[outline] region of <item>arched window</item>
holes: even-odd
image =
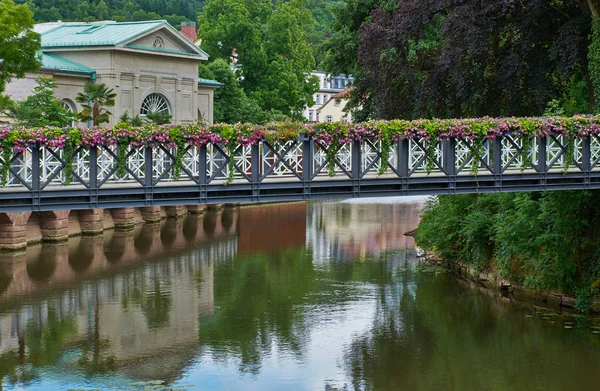
[[[166,98],[159,94],[155,93],[151,93],[144,99],[141,105],[140,114],[143,116],[147,115],[150,112],[155,113],[159,113],[166,112],[171,114],[170,106]]]
[[[63,99],[61,103],[61,106],[65,109],[75,114],[77,114],[76,106],[75,105],[71,100],[67,99]],[[75,121],[72,121],[70,125],[72,127],[76,126],[75,125]]]

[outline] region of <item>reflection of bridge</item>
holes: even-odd
[[[0,211],[45,211],[180,205],[213,204],[260,201],[264,202],[400,195],[600,188],[600,140],[596,135],[575,140],[575,148],[559,135],[550,135],[525,143],[517,137],[505,136],[484,142],[482,150],[475,152],[468,141],[452,139],[430,145],[424,140],[405,140],[392,144],[386,163],[388,174],[377,176],[382,158],[381,143],[369,140],[344,145],[336,151],[335,177],[327,176],[327,148],[308,138],[284,143],[267,143],[239,148],[229,157],[225,148],[215,145],[188,147],[183,155],[181,176],[176,179],[172,173],[177,161],[175,151],[161,146],[118,151],[116,147],[80,148],[73,152],[72,162],[65,158],[63,151],[34,147],[13,157],[8,186],[0,191]],[[119,175],[118,153],[126,154],[125,174]],[[233,159],[233,182],[226,187],[224,181],[230,174],[229,159]],[[66,163],[72,164],[72,173],[65,169]],[[471,174],[474,166],[478,168],[478,176]]]
[[[201,215],[189,215],[179,219],[167,219],[155,224],[141,224],[128,231],[108,230],[100,237],[73,237],[68,242],[30,246],[25,252],[0,254],[0,358],[15,351],[28,355],[28,328],[43,329],[51,323],[64,322],[70,334],[65,339],[65,347],[80,346],[96,336],[106,342],[102,357],[115,357],[122,372],[139,379],[173,378],[195,353],[198,345],[198,328],[202,317],[212,316],[214,308],[214,268],[216,262],[229,262],[239,254],[251,254],[259,251],[270,252],[302,248],[305,243],[306,203],[289,203],[241,208],[226,208],[221,211],[207,211]],[[270,231],[266,245],[257,241],[257,233]],[[76,365],[72,361],[60,365]]]

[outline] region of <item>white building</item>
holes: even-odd
[[[319,71],[314,71],[310,74],[319,78],[319,90],[313,95],[314,105],[306,108],[303,112],[303,116],[310,122],[322,122],[326,119],[320,118],[321,114],[317,110],[329,101],[332,96],[341,92],[347,88],[351,83],[352,85],[354,79],[350,76],[339,75],[335,76]]]

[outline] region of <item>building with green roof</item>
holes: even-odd
[[[185,24],[179,32],[164,20],[140,22],[118,22],[108,21],[88,23],[68,22],[57,22],[38,24],[35,29],[41,36],[41,47],[40,57],[42,65],[38,72],[12,81],[5,91],[17,101],[27,97],[35,85],[35,79],[41,75],[54,77],[57,87],[54,94],[63,100],[65,106],[75,111],[82,109],[74,98],[87,82],[103,83],[116,91],[117,97],[110,125],[114,125],[125,111],[131,116],[139,115],[143,117],[149,112],[168,111],[174,123],[191,123],[201,120],[212,122],[214,90],[222,85],[217,81],[198,78],[198,65],[209,57],[195,42],[195,24]]]

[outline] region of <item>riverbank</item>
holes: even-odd
[[[460,261],[451,262],[447,262],[430,252],[425,252],[420,258],[427,263],[438,265],[447,269],[454,273],[459,279],[468,283],[472,286],[476,286],[515,300],[515,301],[536,306],[542,304],[548,308],[557,309],[561,312],[565,311],[569,314],[576,314],[576,298],[563,293],[549,290],[534,290],[523,286],[517,285],[499,277],[493,270],[479,271],[472,267]],[[593,300],[590,304],[590,315],[596,317],[600,317],[600,300]]]

